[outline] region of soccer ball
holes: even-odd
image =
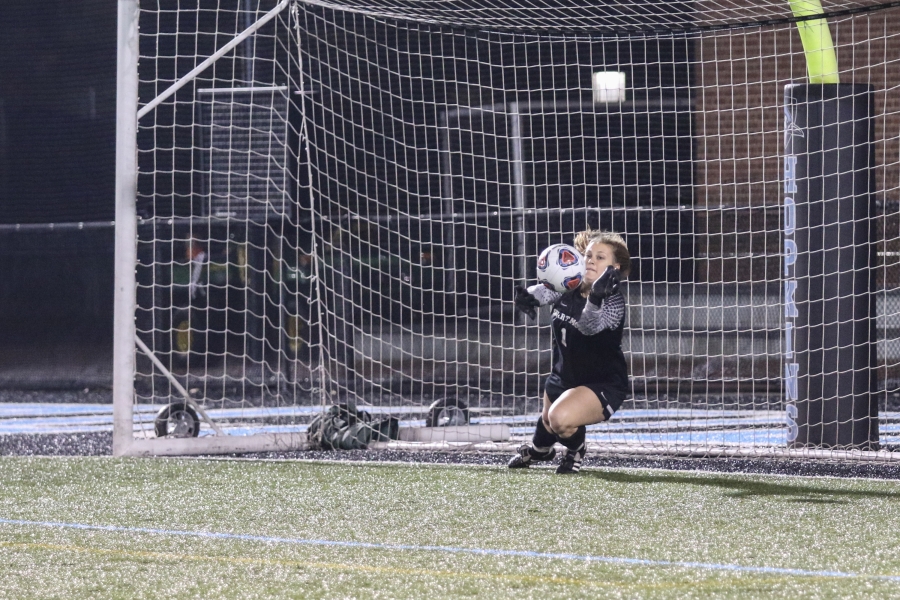
[[[562,293],[577,289],[582,283],[584,278],[585,266],[583,257],[575,248],[567,244],[556,244],[550,246],[540,253],[537,264],[537,276],[538,282],[555,291]]]

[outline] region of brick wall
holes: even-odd
[[[806,81],[806,61],[795,24],[704,33],[695,40],[696,65],[694,72],[696,131],[696,206],[709,209],[697,213],[696,232],[697,278],[704,283],[775,280],[780,277],[780,216],[783,139],[783,96],[785,84]],[[893,9],[830,20],[842,83],[869,83],[875,87],[876,197],[881,210],[878,219],[879,246],[884,268],[879,269],[879,284],[891,287],[900,286],[900,257],[889,253],[900,253],[900,51],[900,10]]]

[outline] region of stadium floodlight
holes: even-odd
[[[618,102],[623,102],[626,97],[626,73],[617,71],[601,71],[593,73],[592,77],[593,89],[593,98],[595,103]]]
[[[135,455],[267,451],[308,447],[307,425],[325,412],[390,425],[371,444],[434,449],[503,450],[530,435],[551,361],[549,308],[526,322],[514,312],[514,286],[533,284],[538,252],[590,226],[622,233],[634,259],[631,277],[621,285],[629,307],[624,342],[634,392],[611,422],[588,430],[588,451],[647,455],[891,459],[900,383],[900,233],[900,112],[894,99],[900,55],[900,7],[871,0],[684,1],[611,3],[579,1],[255,0],[229,3],[119,0],[114,416],[114,453]]]

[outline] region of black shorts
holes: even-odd
[[[628,395],[618,387],[603,383],[588,383],[582,385],[592,391],[598,398],[603,406],[603,410],[606,420],[609,420],[614,413],[619,409]],[[567,385],[555,374],[551,374],[546,380],[544,390],[552,404],[566,391],[579,386]]]

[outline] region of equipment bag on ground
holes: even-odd
[[[367,449],[369,442],[395,440],[399,438],[399,420],[393,417],[373,422],[369,413],[357,409],[353,403],[331,405],[322,413],[316,416],[311,422],[308,429],[308,438],[311,448],[326,450],[338,450]]]

